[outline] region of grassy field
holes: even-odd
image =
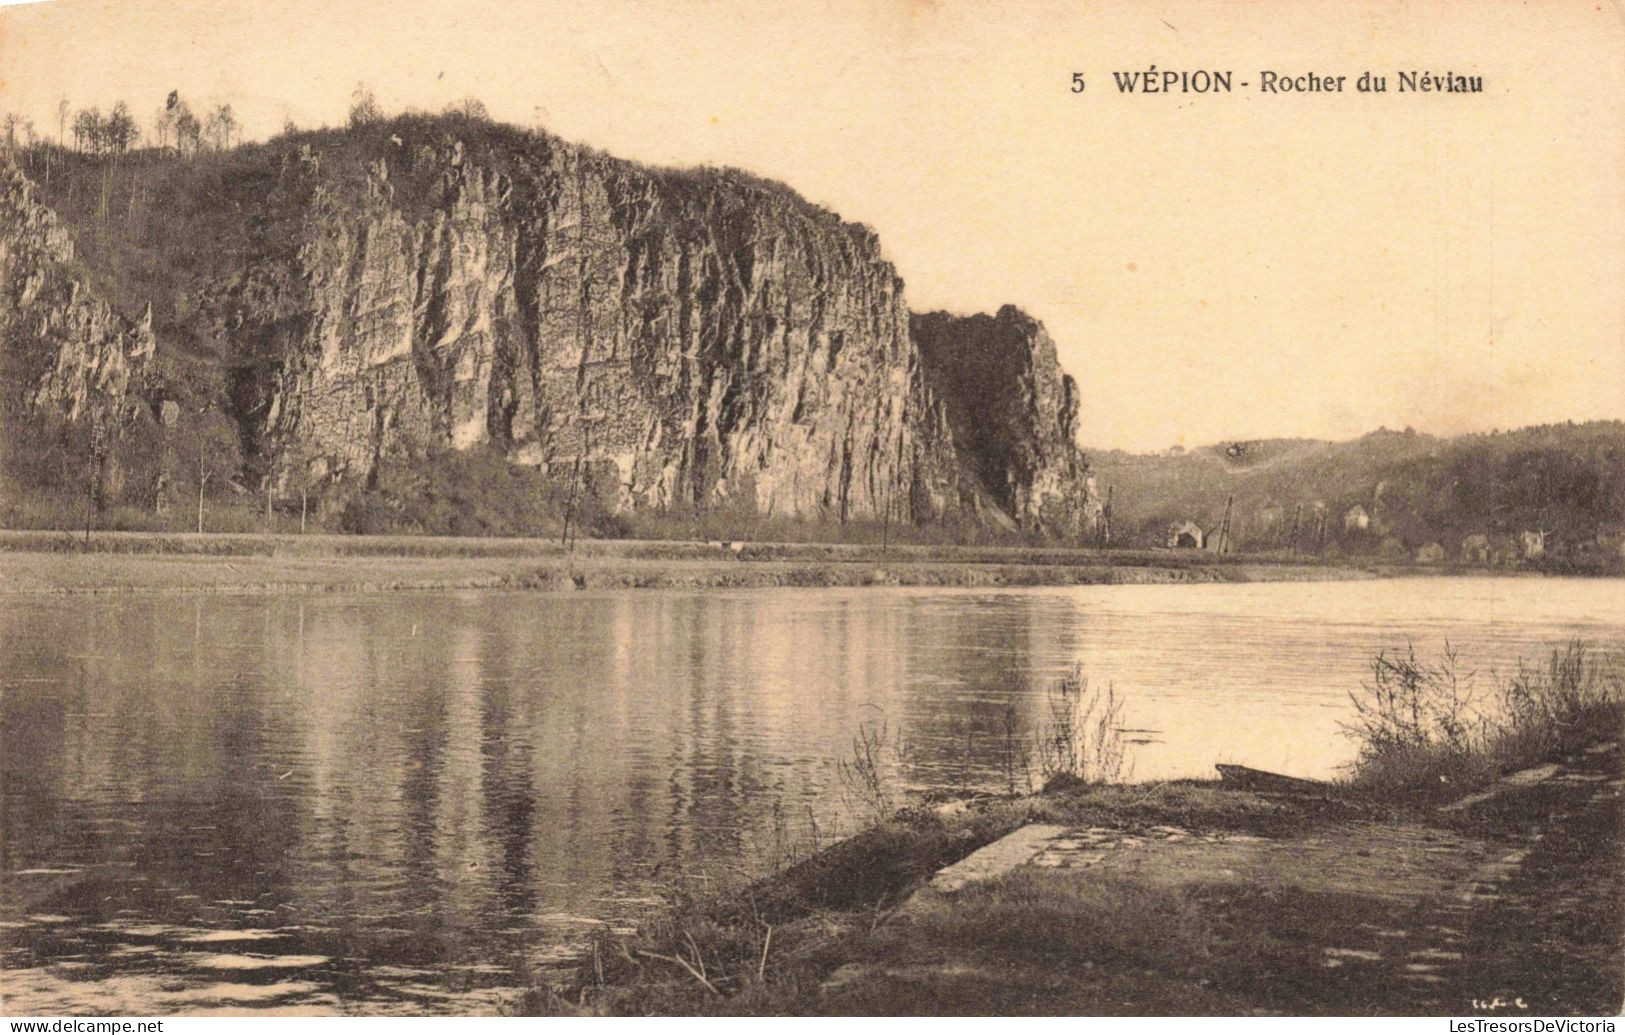
[[[406,536],[215,534],[107,532],[85,537],[67,532],[0,532],[0,592],[217,591],[225,592],[460,589],[551,589],[907,585],[934,586],[1006,586],[1160,582],[1297,581],[1370,577],[1372,572],[1354,567],[1318,565],[1288,558],[1234,558],[1170,551],[1107,551],[1031,547],[844,544],[641,540],[581,540],[570,549],[556,540]]]

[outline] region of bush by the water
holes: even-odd
[[[1074,785],[1115,783],[1122,779],[1124,767],[1124,745],[1120,722],[1123,702],[1111,683],[1103,690],[1091,687],[1078,662],[1072,671],[1051,685],[1047,701],[1049,715],[1036,736],[1037,755],[1046,791]]]
[[[1625,722],[1625,670],[1618,655],[1601,655],[1577,640],[1552,652],[1543,667],[1520,661],[1516,671],[1486,687],[1464,664],[1449,643],[1435,659],[1420,658],[1412,647],[1403,654],[1380,653],[1373,661],[1371,678],[1350,695],[1356,714],[1344,730],[1359,741],[1360,752],[1353,771],[1353,784],[1364,789],[1426,799],[1457,795],[1512,771],[1599,740],[1618,737]]]

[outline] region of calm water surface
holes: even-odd
[[[635,923],[672,881],[769,869],[787,850],[859,825],[836,770],[861,722],[883,720],[909,749],[895,779],[910,788],[1006,786],[1006,718],[1029,730],[1043,722],[1045,687],[1074,664],[1121,693],[1134,778],[1205,775],[1221,760],[1309,776],[1331,776],[1353,753],[1337,728],[1374,652],[1412,642],[1431,653],[1448,638],[1484,674],[1578,635],[1604,645],[1625,642],[1625,581],[1437,579],[1375,582],[960,591],[894,589],[296,597],[0,598],[0,1012],[16,1015],[291,1009],[369,1013],[488,1012],[569,957],[590,930]]]

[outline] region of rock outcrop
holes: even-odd
[[[911,321],[901,281],[871,231],[806,202],[785,186],[731,170],[656,171],[537,134],[437,119],[401,119],[386,128],[320,133],[248,151],[240,159],[269,189],[240,215],[257,250],[176,288],[165,318],[184,310],[190,339],[214,343],[227,374],[221,408],[235,416],[245,457],[273,481],[296,471],[348,484],[366,483],[385,458],[483,446],[552,474],[586,469],[597,492],[614,507],[653,509],[740,502],[765,515],[835,521],[882,516],[919,522],[965,515],[1070,535],[1089,499],[1084,460],[1071,441],[1078,397],[1040,326],[1012,310],[1001,311],[986,341],[960,329],[982,325],[932,316]],[[75,377],[88,370],[102,393],[118,395],[152,336],[150,327],[55,299],[38,348],[54,357],[33,398],[76,413]],[[65,259],[29,257],[70,247],[48,214],[7,208],[8,289]],[[984,344],[1002,354],[985,360],[972,354]]]
[[[1100,515],[1100,502],[1089,477],[1088,463],[1076,443],[1079,394],[1075,379],[1061,371],[1053,342],[1039,321],[1008,304],[991,317],[984,314],[961,317],[942,312],[916,315],[911,324],[927,386],[943,402],[949,428],[963,462],[979,486],[1004,514],[1021,528],[1069,537],[1089,534]]]
[[[73,238],[54,212],[39,201],[35,187],[13,163],[0,157],[0,384],[0,424],[15,428],[30,412],[49,411],[71,418],[118,419],[134,378],[155,350],[150,307],[133,322],[116,313],[90,289],[75,268]]]
[[[748,497],[762,513],[833,518],[879,514],[889,498],[902,514],[940,512],[951,492],[924,473],[952,471],[951,443],[936,436],[910,338],[902,285],[871,232],[812,207],[780,187],[724,172],[657,173],[538,137],[527,149],[477,160],[456,143],[406,145],[372,163],[360,185],[337,185],[317,174],[296,258],[282,268],[256,270],[254,295],[283,303],[242,312],[237,327],[250,338],[282,334],[280,367],[254,394],[265,397],[266,435],[274,449],[296,443],[337,470],[364,474],[380,454],[395,448],[496,445],[518,462],[570,468],[584,455],[627,507],[665,507],[696,499]]]

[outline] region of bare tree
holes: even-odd
[[[15,151],[17,135],[24,122],[22,116],[11,113],[0,114],[0,132],[4,132],[5,144],[8,153]]]
[[[177,151],[185,153],[189,147],[192,153],[197,154],[202,134],[202,125],[183,100],[174,107],[174,128]]]
[[[158,137],[158,144],[160,148],[166,147],[171,133],[175,131],[177,119],[183,107],[178,90],[171,90],[167,97],[165,104],[156,115],[155,126]],[[175,146],[179,149],[178,133]]]
[[[229,149],[233,143],[234,134],[240,139],[240,126],[236,119],[231,105],[227,103],[220,106],[215,113],[224,138],[224,146]]]
[[[70,108],[69,100],[65,96],[60,99],[57,107],[57,111],[59,120],[59,146],[65,146],[65,135],[68,116]]]
[[[74,118],[73,127],[77,149],[83,152],[100,153],[104,139],[102,119],[98,108],[94,107],[87,109],[81,109]]]
[[[203,139],[212,141],[216,150],[224,150],[230,148],[233,133],[237,126],[233,111],[229,103],[216,108],[207,115],[203,130]]]
[[[113,154],[125,154],[136,141],[138,133],[138,128],[125,102],[119,101],[114,107],[103,125],[103,131],[107,148]]]
[[[364,83],[358,83],[352,95],[352,101],[348,116],[349,126],[354,127],[363,126],[381,121],[382,113],[375,96]]]
[[[473,120],[489,120],[490,116],[487,108],[479,99],[472,97],[467,97],[446,106],[445,113]]]
[[[314,496],[319,500],[321,488],[326,478],[327,466],[326,458],[307,444],[291,448],[284,454],[285,470],[283,478],[284,491],[290,494],[297,491],[300,499],[300,533],[306,532],[311,511],[310,505]]]
[[[232,114],[230,104],[221,104],[203,120],[203,140],[213,141],[216,151],[223,151],[231,146],[231,133],[237,126],[237,116]]]

